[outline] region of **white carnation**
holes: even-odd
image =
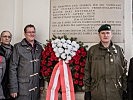
[[[55,48],[56,46],[56,44],[52,43],[52,48]]]
[[[53,49],[53,50],[55,53],[58,52],[58,48],[56,47],[54,48]]]
[[[63,46],[65,48],[67,48],[67,43],[64,43]]]
[[[68,49],[71,50],[72,49],[72,45],[67,45]]]
[[[55,52],[56,57],[59,57],[61,55],[57,52]]]
[[[73,58],[69,55],[67,55],[67,59],[65,60],[69,60],[68,61],[72,59]]]
[[[56,57],[60,57],[58,58],[61,59],[65,60],[66,63],[68,63],[70,59],[71,61],[72,57],[76,55],[76,52],[79,48],[79,43],[78,45],[76,41],[65,40],[64,38],[61,39],[56,39],[51,42],[52,43],[52,47],[55,53]]]
[[[66,40],[66,43],[71,44],[71,41],[70,40]]]
[[[65,49],[65,53],[68,54],[70,54],[70,49]]]
[[[76,44],[75,46],[77,49],[78,50],[80,46],[78,45],[80,44]]]
[[[76,53],[75,52],[71,52],[70,55],[72,55],[72,57],[76,55]]]
[[[63,37],[61,40],[62,43],[65,43],[66,41]]]
[[[60,47],[62,47],[63,44],[60,42],[58,42],[57,46]]]
[[[64,49],[62,48],[58,48],[58,52],[61,53],[65,52],[64,51]]]
[[[77,44],[76,41],[72,41],[71,45],[72,43],[72,46],[75,46]]]
[[[56,43],[60,42],[60,39],[56,39],[55,38],[54,43]]]
[[[61,56],[62,59],[66,59],[66,54],[64,53],[62,53]]]

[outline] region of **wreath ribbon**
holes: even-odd
[[[2,63],[2,56],[0,56],[0,63]]]
[[[60,60],[55,66],[53,70],[49,84],[47,89],[46,100],[58,100],[58,92],[61,86],[62,92],[62,100],[75,100],[75,96],[73,83],[70,67],[62,60]]]

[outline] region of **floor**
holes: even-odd
[[[85,100],[83,99],[84,97],[84,92],[77,92],[75,95],[76,99],[74,100]],[[45,98],[46,91],[43,91],[43,95],[42,93],[41,98],[40,100],[47,100],[45,99],[46,97]],[[61,97],[60,93],[59,95],[59,99],[57,100],[62,100]]]

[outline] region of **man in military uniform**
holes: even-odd
[[[39,100],[40,92],[41,87],[43,87],[43,79],[41,79],[39,75],[40,69],[40,63],[41,57],[42,47],[39,42],[35,40],[35,35],[36,31],[34,25],[30,25],[32,24],[28,25],[24,28],[24,32],[25,38],[20,42],[15,44],[13,49],[13,53],[11,57],[9,72],[10,91],[11,96],[15,98],[17,100]]]
[[[123,100],[123,91],[126,91],[126,70],[127,72],[126,62],[125,58],[123,54],[123,50],[117,45],[112,42],[111,40],[112,36],[111,27],[109,24],[103,24],[98,30],[100,41],[100,43],[93,46],[88,50],[87,58],[86,62],[85,71],[84,83],[85,87],[85,100]]]

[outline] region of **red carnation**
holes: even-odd
[[[48,69],[46,68],[48,67],[44,66],[42,67],[42,71],[44,71]]]
[[[74,80],[74,84],[78,84],[78,80]]]
[[[80,62],[80,66],[84,67],[85,66],[85,62],[81,61],[83,62]]]
[[[84,68],[81,68],[80,71],[82,73],[84,73]]]
[[[49,76],[50,75],[46,70],[44,73],[44,76]]]
[[[47,65],[50,66],[52,65],[52,62],[50,61],[49,60]]]
[[[79,73],[75,73],[74,76],[75,78],[79,78]]]
[[[79,67],[81,66],[77,65],[73,68],[77,71],[81,68]]]
[[[76,54],[79,55],[80,55],[81,51],[79,50],[77,50]]]
[[[80,74],[79,77],[79,79],[83,79],[84,75],[82,74]]]
[[[46,61],[44,60],[41,61],[42,66],[46,64]]]
[[[83,86],[83,81],[79,81],[79,85],[82,86]]]
[[[86,51],[82,52],[82,56],[84,57],[88,54],[85,52]]]
[[[75,64],[79,64],[79,60],[75,60]]]

